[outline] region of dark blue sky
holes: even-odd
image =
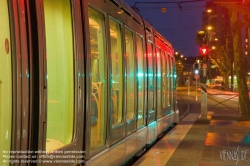
[[[155,27],[155,29],[161,33],[168,41],[172,43],[176,51],[182,54],[186,57],[194,56],[198,55],[198,51],[199,47],[195,41],[195,36],[197,31],[202,29],[202,12],[205,11],[205,1],[200,0],[203,2],[181,3],[182,12],[177,4],[145,4],[137,3],[136,6],[140,10],[140,14]],[[191,1],[189,0],[132,0],[125,0],[131,7],[137,2],[178,2]],[[166,7],[167,10],[164,14],[161,10],[162,7]]]

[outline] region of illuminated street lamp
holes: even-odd
[[[175,55],[178,55],[178,52],[175,52]]]
[[[213,11],[211,9],[207,9],[207,12],[210,13]]]
[[[212,30],[212,27],[210,26],[207,27],[208,30]]]

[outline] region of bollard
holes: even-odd
[[[201,119],[207,119],[207,92],[205,88],[203,87],[201,87]]]

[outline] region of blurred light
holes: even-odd
[[[183,55],[181,55],[181,58],[183,58]]]
[[[248,55],[248,52],[246,50],[245,55]]]
[[[218,38],[215,38],[215,41],[218,41]]]
[[[184,59],[187,60],[187,58]]]
[[[207,9],[207,12],[210,13],[213,11],[211,9]]]
[[[138,73],[137,76],[139,77],[143,77],[143,73]]]
[[[208,26],[207,29],[210,30],[213,28],[210,26]]]
[[[199,31],[196,33],[201,34],[205,34],[205,31]]]
[[[124,12],[121,8],[121,10],[116,13],[120,14],[124,13]]]
[[[195,70],[195,74],[198,74],[200,72],[197,70]]]
[[[178,55],[178,52],[175,52],[176,55]]]
[[[247,44],[248,40],[248,39],[246,39],[245,41]]]
[[[212,46],[213,51],[215,49],[217,48],[214,46]]]

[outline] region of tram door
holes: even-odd
[[[84,62],[79,55],[83,55],[82,48],[81,37],[82,35],[79,29],[81,25],[80,8],[80,2],[77,0],[73,2],[70,0],[44,0],[40,1],[36,1],[36,5],[38,14],[37,17],[38,23],[37,27],[39,35],[39,43],[45,43],[39,45],[40,63],[39,61],[40,87],[45,87],[39,92],[43,95],[41,99],[45,104],[41,103],[41,110],[42,114],[39,117],[40,120],[39,133],[40,138],[38,144],[38,150],[43,150],[43,153],[39,154],[44,163],[55,163],[60,159],[60,163],[72,159],[73,163],[68,163],[68,165],[73,164],[81,164],[84,159],[79,157],[85,155],[82,150],[82,130],[83,126],[82,113],[83,108],[82,101],[83,86],[81,82],[81,74],[82,76],[81,65]],[[44,158],[43,155],[54,153],[60,157],[57,158]]]

